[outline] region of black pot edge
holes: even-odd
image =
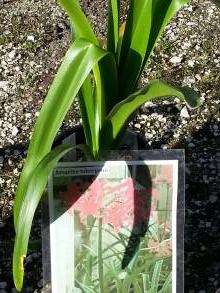
[[[62,142],[62,141],[74,133],[76,133],[76,144],[81,144],[85,142],[85,137],[82,125],[78,125],[64,131],[56,137],[54,142],[53,144],[53,148],[63,143]],[[140,134],[129,128],[126,131],[131,134],[133,134],[137,135],[138,146],[138,150],[146,150],[147,148],[147,143],[143,135]],[[131,148],[127,145],[122,143],[122,144],[119,149],[130,149],[131,151]]]

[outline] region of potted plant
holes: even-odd
[[[22,290],[24,270],[23,264],[28,248],[28,242],[34,213],[37,207],[47,183],[48,176],[61,158],[69,151],[74,148],[80,148],[86,155],[94,160],[98,160],[102,153],[112,149],[116,149],[122,135],[137,109],[147,101],[155,101],[165,97],[178,97],[181,101],[185,101],[191,108],[199,107],[199,96],[195,91],[187,87],[179,87],[162,80],[153,80],[141,89],[138,88],[138,81],[160,35],[168,22],[183,5],[187,4],[190,0],[131,0],[129,11],[126,22],[119,26],[119,0],[109,0],[107,42],[104,46],[95,35],[91,26],[76,0],[58,0],[68,14],[70,18],[73,30],[73,40],[68,50],[46,97],[39,116],[35,125],[29,147],[28,153],[18,185],[15,199],[14,212],[14,222],[16,235],[13,258],[13,274],[15,285],[18,291]],[[76,146],[60,145],[52,149],[54,139],[74,99],[78,95],[79,103],[85,137],[85,144]]]

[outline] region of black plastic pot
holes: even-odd
[[[138,133],[128,128],[125,132],[121,140],[121,143],[118,149],[121,150],[145,150],[146,148],[146,142],[144,137]],[[67,143],[73,143],[76,145],[85,143],[85,138],[83,128],[81,125],[65,131],[56,137],[53,147],[57,146],[62,143],[66,142]]]

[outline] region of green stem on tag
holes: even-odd
[[[99,276],[100,292],[103,293],[104,293],[104,287],[103,270],[103,266],[102,249],[102,219],[100,216],[98,224],[98,272]]]

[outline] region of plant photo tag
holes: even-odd
[[[151,292],[172,293],[177,292],[177,223],[176,219],[177,211],[178,177],[178,160],[154,160],[146,161],[122,161],[59,163],[50,178],[48,187],[49,201],[51,273],[51,289],[53,293],[64,292],[125,292]]]

